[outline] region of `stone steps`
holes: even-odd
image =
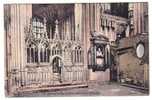
[[[26,92],[30,92],[43,91],[53,91],[62,90],[74,88],[81,88],[88,87],[88,84],[86,83],[76,83],[72,84],[68,83],[61,83],[63,84],[53,85],[47,85],[39,87],[26,87],[18,89],[18,93]]]

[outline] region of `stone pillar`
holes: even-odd
[[[76,39],[75,38],[75,34],[74,27],[75,27],[74,22],[74,15],[72,13],[71,22],[71,26],[72,30],[71,28],[72,40]]]
[[[63,37],[64,41],[66,38],[66,21],[64,19],[63,24],[63,31],[64,29],[63,34],[64,34]]]
[[[11,36],[10,43],[11,41],[11,53],[12,55],[8,58],[10,61],[11,62],[9,67],[12,72],[15,68],[19,73],[15,74],[18,76],[16,76],[19,81],[20,82],[16,84],[18,85],[16,87],[14,82],[15,82],[13,79],[15,76],[11,74],[11,76],[9,78],[9,84],[8,88],[10,92],[8,93],[11,93],[15,91],[15,88],[24,85],[22,84],[23,78],[22,71],[25,66],[26,62],[26,54],[25,37],[25,27],[29,25],[30,19],[32,16],[32,5],[28,4],[11,4],[7,5],[10,7],[10,26],[9,28]],[[4,8],[5,10],[5,5]],[[6,38],[8,38],[7,36]]]
[[[97,2],[97,4],[95,4],[95,31],[98,32],[100,31],[100,21],[101,23],[100,18],[100,6]]]
[[[144,3],[141,3],[141,22],[140,20],[141,24],[141,27],[140,25],[141,29],[141,33],[145,32],[144,31],[144,26],[145,26],[144,22],[145,24],[144,19],[145,16],[144,11]]]
[[[75,14],[74,12],[75,18],[75,33],[76,37],[75,35],[76,39],[77,40],[81,40],[82,30],[82,22],[81,24],[82,20],[82,4],[75,4],[74,10]]]
[[[144,3],[134,3],[132,4],[133,6],[133,20],[134,24],[133,22],[134,26],[134,33],[133,31],[134,35],[144,32]]]
[[[69,24],[69,19],[70,18],[66,19],[66,32],[65,39],[68,40],[70,39],[70,31],[69,27],[70,29]]]
[[[72,13],[69,17],[69,29],[70,35],[69,33],[70,38],[69,36],[70,40],[72,40],[72,19],[71,21],[72,17]]]

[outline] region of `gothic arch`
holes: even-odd
[[[76,44],[72,46],[72,50],[75,50],[75,48],[79,48],[79,46],[82,50],[82,46],[78,45],[80,44]]]
[[[52,64],[53,59],[57,57],[59,57],[62,61],[64,65],[64,59],[59,55],[55,55],[51,57],[50,63]]]
[[[55,44],[51,46],[51,48],[52,56],[57,55],[62,55],[63,52],[62,47],[60,43],[55,43]]]

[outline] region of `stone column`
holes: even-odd
[[[72,13],[71,22],[71,26],[72,30],[71,28],[72,40],[76,39],[75,38],[75,34],[74,29],[75,26],[74,25],[74,15]]]
[[[75,35],[76,39],[77,40],[81,40],[82,28],[82,22],[81,24],[82,20],[82,4],[75,4],[74,10],[75,14],[74,12],[75,18],[75,33],[76,37]]]
[[[61,29],[62,41],[64,38],[64,25],[62,20],[61,25],[62,29]]]
[[[63,23],[63,31],[64,29],[63,34],[64,34],[63,37],[64,41],[66,37],[66,20],[64,20]]]
[[[139,34],[137,33],[142,33],[144,29],[143,30],[144,26],[144,19],[143,21],[144,17],[144,10],[143,3],[133,3],[133,14],[134,28],[134,35]]]
[[[100,18],[100,7],[98,3],[96,4],[95,5],[95,31],[98,32],[100,31],[100,21],[101,23]]]
[[[144,17],[145,13],[144,15],[144,3],[141,3],[141,33],[145,32],[144,31],[144,25],[145,27],[144,22],[145,20],[144,19],[145,15]]]
[[[26,25],[29,25],[30,19],[32,16],[32,7],[29,3],[29,5],[23,4],[11,4],[7,6],[10,6],[10,18],[11,20],[9,29],[11,34],[11,41],[10,39],[11,45],[11,51],[12,49],[11,54],[13,54],[9,58],[11,63],[9,67],[11,71],[12,70],[14,69],[18,70],[19,73],[17,74],[18,76],[17,75],[19,82],[18,84],[17,82],[17,86],[22,86],[23,84],[21,83],[23,79],[22,73],[21,72],[25,66],[26,62],[26,57],[25,59],[26,55],[25,57],[26,52],[25,47],[26,49],[25,42],[25,29]],[[9,88],[10,92],[13,92],[16,87],[14,83],[15,81],[11,78],[14,78],[14,75],[11,74],[11,77],[9,77],[10,82],[8,87],[11,87]]]
[[[70,26],[69,21],[69,17],[66,21],[66,33],[65,38],[66,40],[70,40],[70,29],[69,24]]]

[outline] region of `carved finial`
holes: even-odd
[[[47,21],[45,17],[43,19],[44,25],[45,25]]]
[[[56,18],[55,23],[57,26],[58,24],[58,20]]]
[[[44,26],[44,36],[47,36],[47,32],[46,25],[47,21],[45,17],[43,18]]]
[[[59,39],[59,35],[58,24],[58,20],[55,20],[55,34],[54,39]]]

